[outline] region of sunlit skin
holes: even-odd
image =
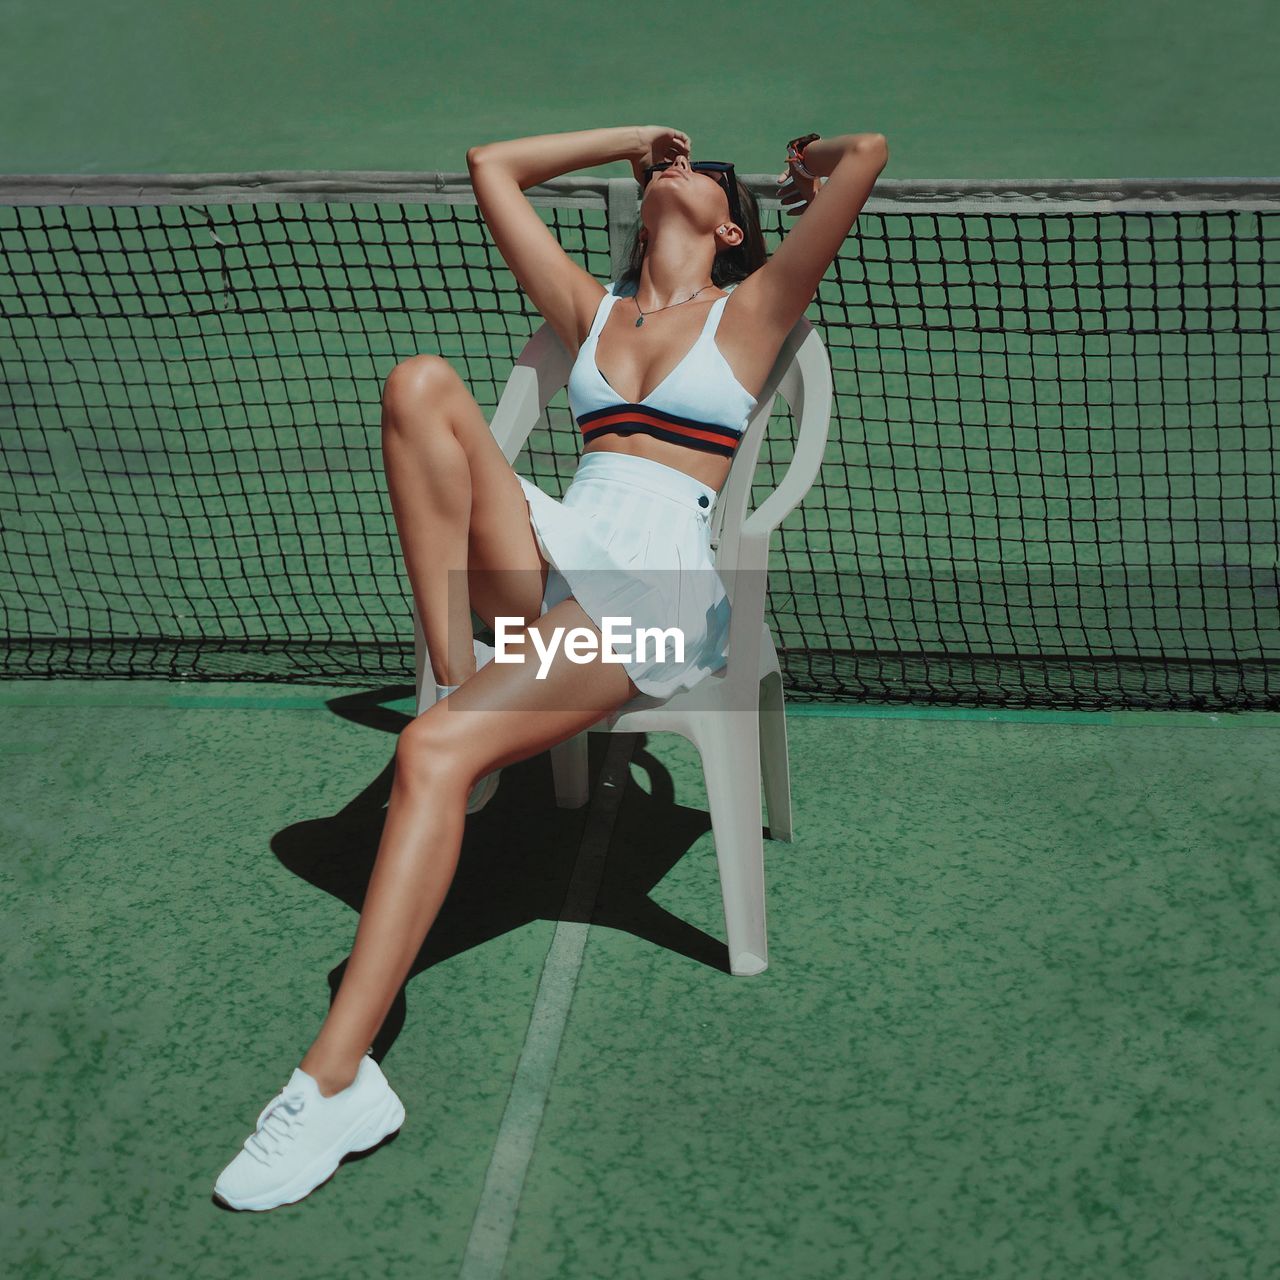
[[[728,292],[712,284],[712,264],[718,251],[737,246],[744,238],[743,229],[731,219],[727,191],[712,175],[693,171],[690,156],[676,153],[670,168],[654,175],[642,194],[640,235],[646,247],[636,297],[614,305],[596,341],[597,364],[608,385],[629,402],[639,402],[663,381],[696,341],[712,304]],[[716,490],[722,486],[733,460],[637,433],[632,436],[603,436],[584,446],[583,453],[601,450],[640,455],[687,472]],[[731,359],[732,335],[726,324],[727,310],[715,338],[735,375],[754,396],[769,370],[758,371],[751,382],[743,375],[741,354]],[[648,317],[639,329],[634,324],[641,311]],[[670,307],[651,317],[647,313]]]
[[[539,681],[536,663],[488,664],[477,673],[470,653],[453,664],[446,637],[471,635],[470,609],[491,624],[497,615],[521,617],[549,643],[555,626],[595,626],[575,600],[567,600],[538,617],[549,567],[532,536],[527,502],[473,395],[446,359],[423,354],[400,363],[387,380],[382,401],[383,458],[397,530],[438,682],[463,686],[447,700],[415,718],[398,739],[395,775],[379,849],[343,981],[320,1031],[301,1064],[327,1095],[347,1086],[381,1025],[436,916],[455,874],[464,829],[466,800],[474,781],[495,768],[527,758],[577,733],[639,692],[621,664],[571,662],[560,649]],[[692,172],[684,155],[647,185],[641,205],[646,250],[637,299],[646,312],[686,298],[709,281],[716,246],[739,244],[743,231],[730,221],[727,193],[712,176]],[[616,319],[601,334],[599,365],[619,393],[649,391],[696,337],[713,300],[725,292],[712,286],[691,302],[654,317],[638,330],[624,316],[625,334],[615,342]],[[682,468],[718,489],[729,461],[650,439],[636,452]],[[448,591],[447,570],[468,567],[468,592]],[[618,452],[633,452],[633,438],[613,437]]]
[[[538,632],[547,651],[557,628],[599,630],[573,597],[539,615],[549,567],[536,543],[524,494],[475,399],[447,359],[423,353],[397,363],[383,386],[381,438],[390,501],[435,680],[461,688],[413,719],[400,734],[386,819],[345,976],[323,1024],[300,1064],[327,1096],[349,1085],[408,974],[453,880],[464,832],[466,801],[474,783],[491,771],[527,759],[577,734],[635,696],[638,690],[619,663],[573,661],[560,645],[541,679],[531,634]],[[673,166],[650,182],[641,204],[646,249],[635,301],[645,313],[670,306],[636,329],[634,303],[616,304],[600,337],[598,365],[615,392],[638,401],[662,381],[693,344],[720,289],[711,284],[711,266],[719,249],[741,243],[744,231],[730,220],[727,193],[713,177],[691,171],[689,136],[663,126],[627,126],[511,140],[474,149],[467,161],[491,232],[546,319],[576,355],[603,288],[564,253],[520,192],[534,182],[613,159],[627,159],[637,177],[644,165],[671,159]],[[758,396],[785,337],[811,298],[884,161],[881,135],[843,135],[811,150],[838,191],[802,237],[800,221],[773,259],[790,257],[789,268],[756,270],[728,301],[715,339],[736,378]],[[720,488],[730,460],[649,438],[613,436],[590,446],[643,454]],[[498,615],[523,619],[523,662],[473,665],[471,610],[492,626]],[[795,177],[782,198],[812,198]]]

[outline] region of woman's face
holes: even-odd
[[[642,198],[642,209],[646,224],[654,213],[678,203],[693,224],[709,232],[731,221],[728,195],[721,183],[711,174],[697,172],[691,169],[689,157],[678,156],[670,167],[653,175],[645,187]]]

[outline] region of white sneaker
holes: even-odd
[[[259,1116],[254,1131],[215,1182],[214,1194],[229,1207],[244,1210],[265,1210],[300,1200],[328,1179],[348,1153],[366,1150],[401,1128],[406,1111],[371,1054],[363,1055],[355,1080],[345,1089],[329,1097],[322,1095],[314,1078],[297,1066],[285,1087],[270,1100]]]

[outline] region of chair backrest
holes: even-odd
[[[758,510],[766,517],[766,537],[803,498],[818,475],[828,439],[832,402],[832,380],[829,358],[817,330],[802,316],[784,341],[736,449],[728,475],[719,492],[710,532],[718,571],[738,569],[741,533],[747,517],[758,460],[777,395],[784,399],[796,420],[795,451],[784,475]],[[493,415],[490,429],[506,457],[513,464],[535,426],[540,422],[551,399],[566,386],[574,361],[553,329],[545,322],[534,332],[519,355]],[[732,577],[725,584],[733,603]]]

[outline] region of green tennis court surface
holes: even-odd
[[[1223,7],[893,3],[649,7],[487,5],[276,6],[258,1],[54,7],[14,0],[0,53],[0,170],[135,188],[179,177],[463,170],[467,146],[499,138],[653,119],[689,130],[696,154],[769,176],[794,133],[882,130],[893,152],[884,183],[1023,180],[1034,207],[869,208],[810,311],[830,350],[838,393],[830,459],[812,496],[775,540],[770,606],[787,678],[796,843],[766,843],[770,969],[752,980],[727,975],[714,851],[697,757],[678,737],[592,742],[592,808],[557,811],[545,755],[505,770],[498,797],[470,822],[458,877],[380,1046],[409,1116],[399,1137],[295,1206],[256,1216],[218,1210],[211,1183],[314,1037],[353,937],[411,690],[410,604],[376,457],[379,379],[397,358],[437,350],[453,361],[488,411],[534,322],[470,211],[355,190],[228,201],[198,190],[169,205],[0,207],[0,526],[3,1013],[11,1044],[0,1167],[4,1277],[498,1277],[508,1280],[1258,1280],[1278,1274],[1276,723],[1277,684],[1276,5],[1250,0]],[[579,173],[590,199],[540,206],[568,250],[602,281],[612,274],[611,164]],[[556,495],[569,480],[575,444],[561,395],[520,468]],[[1041,196],[1071,174],[1141,187],[1145,205],[1068,211]],[[1204,187],[1258,176],[1273,194],[1262,211]],[[779,414],[764,475],[786,463],[790,421]],[[1149,198],[1164,180],[1199,190],[1172,207]]]
[[[409,705],[403,688],[378,695],[308,685],[184,686],[160,681],[11,682],[0,687],[0,743],[8,789],[4,1001],[13,1028],[6,1135],[5,1253],[13,1276],[118,1276],[122,1258],[147,1275],[628,1277],[1264,1276],[1280,1265],[1269,1205],[1276,1178],[1277,924],[1274,715],[1104,714],[929,709],[789,717],[798,842],[766,844],[771,968],[757,980],[730,978],[705,796],[692,747],[667,735],[636,742],[623,794],[601,802],[606,741],[592,738],[593,813],[556,810],[546,755],[510,768],[492,805],[469,821],[459,875],[380,1046],[409,1116],[399,1136],[293,1208],[251,1217],[217,1210],[209,1192],[269,1091],[288,1077],[328,1006],[328,980],[347,955],[381,824],[394,739]]]

